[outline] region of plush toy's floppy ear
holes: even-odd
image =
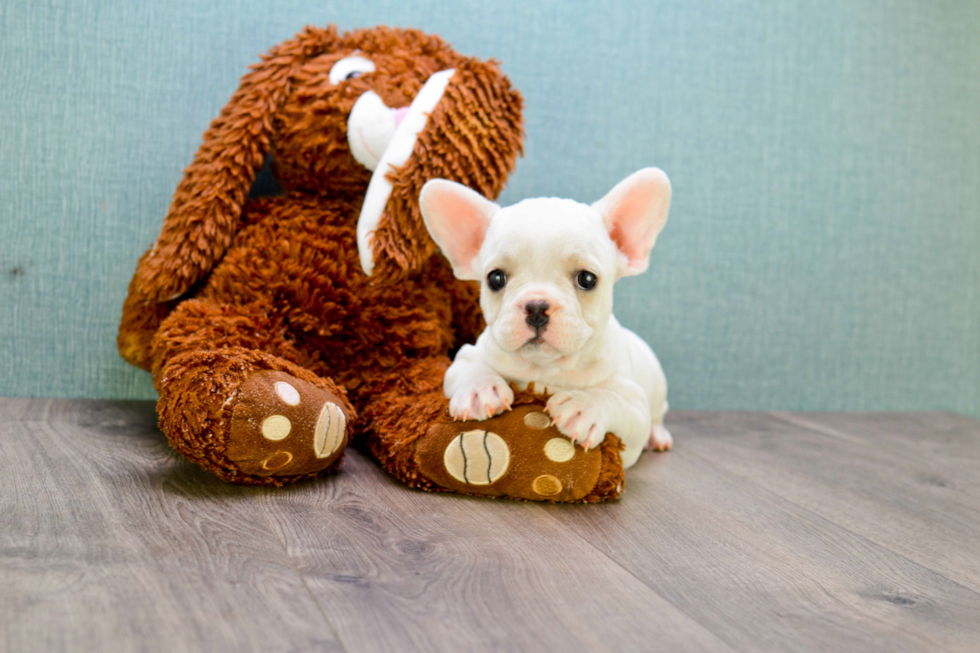
[[[293,39],[276,46],[242,80],[239,88],[207,130],[193,162],[188,166],[173,198],[160,235],[152,248],[139,260],[125,303],[117,342],[121,355],[131,364],[150,369],[150,342],[157,327],[178,302],[178,298],[208,274],[230,245],[239,225],[243,206],[256,175],[269,151],[274,117],[288,96],[292,78],[306,60],[338,49],[340,42],[335,26],[325,29],[307,28]]]
[[[478,280],[481,272],[475,268],[476,259],[482,245],[490,220],[500,207],[473,190],[461,184],[443,179],[433,179],[424,184],[420,195],[419,204],[425,225],[433,239],[449,261],[457,278],[465,280]]]
[[[621,255],[620,276],[629,276],[641,273],[647,269],[649,255],[659,234],[667,221],[671,198],[671,186],[666,174],[658,168],[645,168],[631,175],[616,185],[607,195],[591,206],[600,214],[609,233]]]
[[[386,174],[392,186],[390,196],[369,240],[375,268],[365,267],[367,272],[383,277],[397,278],[421,267],[437,249],[420,215],[419,198],[422,186],[428,180],[439,178],[460,182],[493,200],[500,193],[522,150],[522,99],[493,61],[481,61],[470,58],[457,58],[452,64],[454,72],[447,82],[443,95],[429,115],[410,156],[403,165],[386,173],[376,170],[375,175]]]
[[[239,225],[242,207],[256,175],[269,151],[274,117],[289,94],[291,79],[306,60],[337,48],[339,41],[335,26],[325,29],[307,28],[293,39],[276,46],[242,80],[239,88],[204,134],[202,144],[179,184],[156,244],[139,263],[134,280],[135,290],[147,301],[166,301],[185,293],[209,272],[230,244]]]

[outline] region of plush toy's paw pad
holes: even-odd
[[[651,430],[650,440],[649,438],[648,448],[655,451],[666,451],[672,449],[672,437],[669,431],[661,425],[654,425]]]
[[[283,372],[260,371],[251,374],[241,386],[232,411],[227,456],[242,472],[262,476],[277,476],[306,474],[320,471],[336,461],[347,442],[349,417],[342,400],[332,393]]]
[[[483,421],[436,423],[421,440],[415,454],[419,470],[438,485],[461,493],[534,500],[577,501],[586,496],[597,483],[602,465],[602,457],[598,448],[588,451],[570,441],[555,428],[542,406],[522,405],[500,416]]]

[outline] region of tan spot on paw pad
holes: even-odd
[[[485,430],[472,430],[460,434],[450,442],[444,453],[444,465],[449,474],[458,481],[472,485],[490,485],[506,473],[510,462],[510,449],[499,435]]]
[[[560,493],[562,489],[562,484],[559,479],[551,475],[541,475],[534,479],[532,486],[533,491],[538,494],[548,497],[556,495]]]
[[[279,381],[274,384],[275,391],[283,402],[290,406],[297,406],[300,402],[300,395],[297,389],[291,384],[283,381]]]
[[[540,430],[548,428],[551,424],[551,418],[545,413],[536,411],[527,413],[524,417],[524,424],[530,428]]]
[[[347,420],[345,415],[338,406],[332,403],[327,403],[322,408],[315,427],[313,447],[317,458],[325,458],[334,453],[343,442],[345,433]]]
[[[544,445],[544,453],[549,460],[556,462],[565,462],[572,459],[575,454],[575,445],[569,440],[565,438],[552,438]]]
[[[289,434],[292,428],[292,424],[288,418],[282,415],[273,415],[266,418],[263,422],[261,428],[262,435],[268,440],[277,441],[285,439]]]
[[[287,451],[279,451],[262,462],[262,468],[271,471],[286,466],[293,460],[293,455]]]

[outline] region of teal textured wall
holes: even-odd
[[[667,170],[676,189],[672,213],[647,275],[622,282],[617,293],[617,315],[651,342],[667,369],[673,407],[766,409],[945,409],[980,415],[980,3],[970,2],[828,0],[823,2],[574,2],[385,0],[381,2],[181,0],[167,3],[83,0],[76,2],[4,2],[0,11],[0,394],[99,397],[154,397],[149,377],[119,360],[113,344],[119,309],[137,258],[155,237],[182,169],[191,159],[202,133],[257,55],[309,23],[349,28],[384,23],[439,32],[464,53],[497,58],[526,98],[527,149],[503,201],[555,194],[592,202],[633,169],[654,164]]]

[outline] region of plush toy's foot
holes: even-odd
[[[466,494],[557,502],[594,502],[616,498],[622,491],[623,470],[619,457],[619,442],[612,436],[602,446],[587,451],[564,436],[552,424],[543,404],[520,406],[488,420],[459,422],[441,421],[431,426],[416,448],[415,457],[419,472],[441,487]]]
[[[419,364],[401,386],[379,396],[366,411],[372,423],[366,444],[388,471],[410,486],[429,491],[448,491],[489,497],[556,502],[598,502],[616,499],[624,488],[624,474],[620,453],[622,446],[619,439],[610,433],[600,446],[588,451],[574,444],[554,427],[545,411],[546,397],[526,392],[516,392],[512,410],[487,420],[475,421],[453,421],[440,384],[445,365]]]
[[[324,379],[277,357],[240,348],[230,348],[211,352],[194,352],[177,356],[165,368],[158,407],[161,426],[175,448],[191,460],[230,482],[277,485],[324,474],[338,467],[348,439],[348,425],[353,414],[343,391]]]
[[[320,472],[338,459],[347,441],[347,417],[339,397],[330,392],[283,372],[257,371],[248,376],[233,401],[226,452],[227,458],[243,473],[261,476],[294,476]]]

